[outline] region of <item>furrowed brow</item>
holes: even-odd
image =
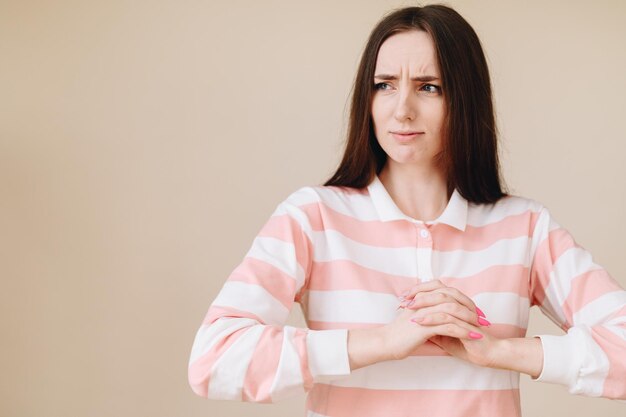
[[[421,76],[413,77],[410,79],[413,81],[426,82],[435,81],[439,80],[439,78],[435,76],[429,75],[425,75]],[[391,81],[398,80],[398,76],[389,74],[379,74],[374,76],[375,79],[377,79],[385,81]]]

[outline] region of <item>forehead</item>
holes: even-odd
[[[412,74],[421,74],[438,75],[438,66],[434,44],[431,35],[424,31],[412,30],[393,35],[384,41],[379,50],[376,63],[376,73],[386,73],[399,74],[407,70]]]

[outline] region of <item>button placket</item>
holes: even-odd
[[[418,276],[423,282],[433,280],[432,265],[432,246],[433,244],[431,234],[424,224],[420,222],[415,224],[417,235],[417,266]]]

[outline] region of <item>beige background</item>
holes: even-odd
[[[0,327],[2,334],[0,361],[0,416],[302,416],[303,397],[270,406],[202,400],[187,385],[186,367],[193,338],[207,308],[229,273],[242,259],[258,230],[281,200],[300,186],[321,183],[330,176],[340,158],[348,98],[359,54],[373,25],[388,9],[415,3],[377,0],[323,1],[20,1],[0,1]],[[626,78],[626,6],[624,1],[449,1],[476,27],[489,57],[496,95],[504,171],[512,192],[539,200],[622,284],[626,284],[625,242],[626,184]],[[529,381],[521,378],[524,416],[624,416],[626,404],[569,395],[563,387]],[[534,310],[530,332],[561,332]]]

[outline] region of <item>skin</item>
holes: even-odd
[[[445,209],[449,197],[443,172],[436,164],[436,158],[442,149],[442,130],[446,115],[445,101],[440,78],[439,68],[433,43],[427,32],[411,31],[397,34],[389,38],[382,44],[377,57],[374,80],[375,90],[372,102],[372,118],[375,132],[378,142],[387,155],[387,162],[379,177],[400,209],[413,218],[424,220],[434,220]],[[402,135],[407,132],[415,135]]]
[[[441,86],[439,68],[433,42],[429,34],[415,30],[396,34],[387,39],[379,50],[373,82],[376,86],[372,104],[372,117],[377,140],[388,156],[387,162],[379,176],[393,200],[403,212],[414,218],[424,220],[436,219],[444,210],[449,198],[444,176],[436,162],[436,158],[442,148],[442,130],[445,120],[445,86]],[[419,346],[430,340],[449,354],[477,365],[526,373],[537,378],[542,370],[543,352],[539,338],[520,338],[500,339],[483,330],[490,325],[487,318],[479,318],[477,307],[471,299],[457,289],[444,285],[439,279],[416,285],[407,289],[399,301],[399,313],[391,323],[377,328],[348,330],[348,353],[352,370],[386,360],[397,360],[405,358]]]
[[[374,77],[375,91],[372,103],[372,116],[375,134],[379,143],[388,156],[389,169],[399,169],[402,164],[411,165],[410,169],[424,171],[437,169],[433,164],[434,157],[442,150],[442,128],[445,118],[445,101],[442,93],[438,66],[433,45],[429,35],[425,32],[411,31],[398,34],[391,37],[384,42],[379,51]],[[392,134],[395,132],[418,132],[415,136],[406,135],[406,143]],[[428,77],[433,79],[414,79],[418,77]]]

